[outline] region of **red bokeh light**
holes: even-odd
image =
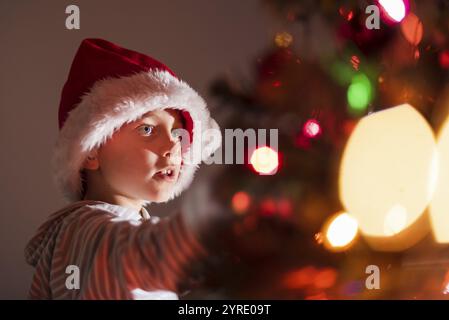
[[[246,192],[242,191],[235,193],[231,200],[232,204],[232,207],[235,212],[240,214],[246,212],[250,206],[251,200],[250,196]]]

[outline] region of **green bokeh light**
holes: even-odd
[[[370,81],[366,75],[361,73],[354,76],[348,89],[347,93],[347,97],[350,109],[350,111],[358,114],[362,113],[366,110],[368,105],[371,101],[373,96],[373,91],[372,86]]]

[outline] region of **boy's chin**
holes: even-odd
[[[154,203],[163,203],[169,201],[169,196],[170,196],[168,192],[159,192],[157,193],[153,193],[147,200]]]
[[[147,199],[145,200],[155,203],[163,203],[169,201],[172,194],[173,186],[174,188],[174,183],[170,184],[164,185],[157,185],[151,184],[153,185],[148,186],[146,194],[147,195]]]

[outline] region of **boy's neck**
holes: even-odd
[[[134,209],[140,212],[144,204],[144,200],[133,198],[119,193],[112,188],[108,186],[105,182],[101,174],[100,170],[92,171],[87,169],[87,188],[85,196],[84,195],[83,200],[94,200],[101,201],[112,204]]]

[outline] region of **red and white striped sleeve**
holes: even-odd
[[[179,213],[169,218],[165,218],[155,225],[150,221],[144,221],[138,224],[127,221],[113,221],[114,216],[102,209],[94,209],[86,206],[80,208],[64,219],[54,243],[51,261],[47,261],[46,265],[50,265],[49,282],[52,298],[97,299],[132,299],[131,291],[135,289],[148,290],[167,290],[180,293],[191,279],[192,265],[199,261],[209,253],[196,234],[190,230],[186,224],[184,215]],[[70,264],[79,268],[80,280],[79,290],[69,290],[65,284],[67,277],[66,269]],[[33,297],[32,290],[29,295]]]

